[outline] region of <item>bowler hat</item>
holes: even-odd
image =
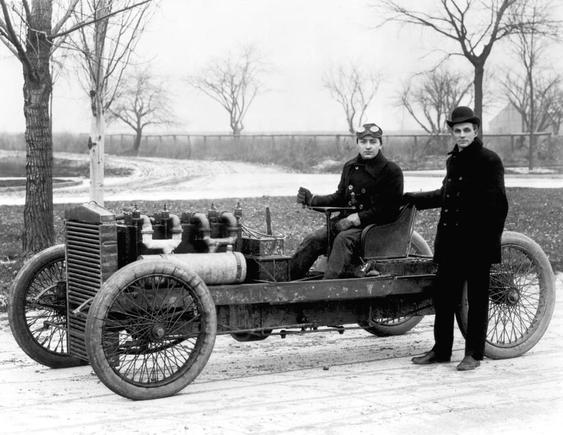
[[[378,138],[381,140],[383,134],[382,130],[379,126],[374,123],[366,123],[368,124],[363,124],[362,129],[357,131],[356,132],[356,136],[357,140],[362,139],[369,136],[376,138]]]
[[[480,118],[476,116],[471,108],[464,106],[460,106],[455,108],[452,112],[451,116],[451,120],[446,121],[449,127],[453,127],[453,125],[468,122],[480,126],[481,122]]]

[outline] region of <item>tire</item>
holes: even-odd
[[[523,234],[508,231],[503,233],[501,242],[502,262],[492,266],[489,293],[489,321],[485,349],[485,356],[494,359],[512,358],[522,355],[533,347],[541,338],[549,325],[555,305],[555,279],[549,260],[539,245]],[[467,287],[465,285],[460,308],[456,314],[458,324],[465,337],[468,310]]]
[[[263,330],[259,330],[255,332],[233,333],[231,334],[232,338],[239,342],[245,342],[260,341],[264,340],[270,336],[272,332],[272,329],[265,329]]]
[[[377,318],[371,319],[368,327],[365,322],[359,324],[363,329],[372,334],[381,337],[402,335],[414,328],[422,320],[424,316],[410,315],[393,318]],[[415,231],[413,232],[409,249],[409,255],[415,254],[420,255],[431,256],[432,252],[429,246],[422,236]]]
[[[108,279],[92,303],[86,324],[86,346],[91,364],[100,380],[111,390],[124,397],[135,400],[155,399],[173,395],[193,381],[204,367],[210,356],[214,345],[217,326],[215,306],[206,285],[197,275],[182,265],[169,260],[139,260],[120,269]]]
[[[65,245],[61,244],[46,249],[40,252],[27,261],[16,277],[11,287],[8,302],[8,317],[12,333],[17,343],[26,354],[34,360],[43,365],[53,368],[61,368],[77,366],[85,363],[79,359],[68,354],[67,325],[66,268]]]

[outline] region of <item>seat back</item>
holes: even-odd
[[[368,226],[362,231],[361,238],[361,255],[363,259],[378,258],[394,258],[407,256],[414,226],[414,222],[416,214],[416,208],[412,205],[406,205],[401,208],[398,218],[394,221],[390,223],[382,225],[377,225],[373,224]]]

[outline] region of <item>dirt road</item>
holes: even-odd
[[[401,337],[377,338],[360,330],[287,336],[286,340],[274,335],[263,342],[239,343],[227,336],[219,336],[209,363],[197,379],[179,394],[173,397],[145,402],[134,402],[113,394],[98,380],[89,366],[69,369],[52,370],[33,363],[17,346],[11,336],[5,314],[0,319],[0,433],[48,433],[67,434],[120,433],[158,434],[167,433],[211,434],[351,434],[363,433],[408,434],[560,434],[563,416],[563,301],[560,297],[548,332],[533,349],[522,357],[508,360],[486,360],[478,370],[464,373],[455,371],[455,364],[462,358],[462,340],[457,335],[453,363],[419,368],[410,363],[410,356],[428,349],[432,343],[432,317],[426,318],[411,332]],[[563,291],[563,274],[558,274],[558,292]]]
[[[340,174],[321,174],[291,173],[285,168],[273,165],[260,165],[238,162],[184,160],[157,158],[106,156],[107,165],[132,168],[133,172],[130,177],[106,177],[104,181],[104,200],[109,201],[160,200],[185,200],[256,197],[263,196],[293,196],[299,186],[306,186],[315,193],[322,194],[332,193],[336,188],[340,179]],[[506,175],[506,183],[507,187],[530,187],[563,188],[563,174],[554,175]],[[72,186],[64,185],[54,187],[54,203],[72,203],[87,202],[89,198],[89,181],[85,179],[73,179]],[[443,175],[443,171],[424,171],[422,172],[405,172],[405,191],[432,190],[440,187]],[[0,204],[25,204],[25,189],[0,189]],[[87,155],[57,153],[58,158],[86,160]],[[0,156],[10,152],[0,150]]]

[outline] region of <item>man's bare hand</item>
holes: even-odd
[[[354,227],[360,226],[361,222],[359,217],[357,213],[353,214],[340,220],[336,223],[336,229],[339,231],[343,231],[348,229]]]

